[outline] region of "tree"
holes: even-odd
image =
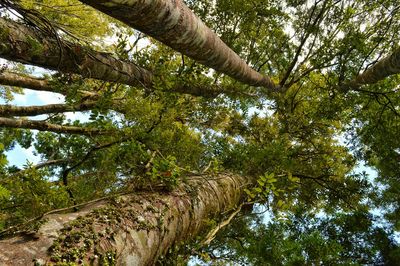
[[[2,98],[11,102],[12,95],[28,89],[58,93],[65,97],[65,103],[27,106],[0,105],[2,147],[0,188],[2,240],[0,245],[9,255],[0,257],[5,263],[16,262],[26,265],[35,257],[38,263],[79,263],[92,261],[101,264],[153,264],[158,260],[175,264],[184,262],[193,254],[216,256],[226,250],[234,250],[239,256],[231,258],[256,264],[267,262],[260,251],[254,259],[256,244],[250,234],[267,235],[277,231],[287,235],[303,234],[303,241],[287,241],[275,252],[293,262],[324,262],[333,256],[328,249],[343,250],[343,254],[362,254],[355,259],[361,264],[379,257],[386,262],[394,260],[397,247],[391,236],[393,228],[379,231],[372,224],[367,212],[376,207],[395,206],[384,213],[392,227],[398,216],[397,156],[400,145],[396,138],[399,100],[396,91],[399,69],[398,50],[394,44],[398,42],[398,5],[396,1],[382,0],[377,5],[364,1],[227,1],[187,1],[188,8],[180,1],[82,1],[112,17],[101,16],[98,11],[71,0],[49,1],[26,0],[19,2],[2,0],[0,4],[5,15],[0,18],[1,37],[0,56],[9,60],[56,70],[37,77],[21,65],[7,66],[0,74]],[[266,204],[277,217],[283,216],[298,222],[294,225],[276,223],[265,226],[259,223],[254,229],[250,219],[240,227],[228,226],[209,248],[205,247],[239,212],[245,215],[254,203]],[[24,148],[34,147],[41,160],[37,165],[28,164],[23,170],[7,161],[7,154],[17,143]],[[360,232],[372,249],[352,250],[340,226],[346,221],[353,231]],[[364,175],[351,173],[358,158],[379,170],[379,180],[387,186],[381,189]],[[87,120],[66,120],[65,112],[87,112]],[[113,28],[117,43],[110,45],[103,41]],[[224,241],[232,235],[232,229],[238,242],[248,243],[240,247]],[[152,36],[147,47],[137,47],[144,33]],[[319,225],[307,218],[322,212],[326,216]],[[98,28],[91,33],[88,21],[95,16]],[[330,238],[329,245],[315,250],[315,244]],[[352,151],[337,140],[348,137]],[[306,258],[302,257],[301,248],[308,251]],[[288,247],[298,251],[289,256]],[[339,228],[336,235],[331,235],[333,228]],[[366,226],[356,224],[362,218]],[[367,18],[370,23],[359,23]],[[385,134],[392,136],[389,142]]]

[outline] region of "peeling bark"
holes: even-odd
[[[254,86],[261,86],[273,91],[280,90],[280,87],[274,83],[271,79],[257,72],[249,66],[210,29],[180,0],[155,0],[151,1],[137,0],[79,0],[95,8],[160,41],[169,46],[173,49],[188,56],[202,64],[212,68],[246,84]]]
[[[97,135],[111,134],[111,132],[105,130],[92,128],[88,128],[76,126],[71,126],[54,124],[43,121],[39,121],[19,119],[8,118],[0,117],[0,127],[17,128],[31,129],[35,129],[41,131],[48,131],[57,133],[76,134],[92,136]]]
[[[355,88],[360,87],[358,86],[369,84],[373,84],[391,75],[400,73],[400,49],[397,49],[390,55],[380,60],[371,67],[361,74],[357,76],[354,80],[349,83],[350,87]]]
[[[47,220],[40,228],[33,239],[25,235],[18,236],[0,241],[0,265],[31,265],[33,260],[39,263],[46,264],[63,261],[99,264],[105,256],[112,257],[116,265],[152,265],[174,245],[178,245],[195,237],[202,230],[207,229],[207,221],[229,211],[233,211],[245,197],[242,188],[248,184],[249,180],[240,176],[225,174],[220,174],[214,178],[208,177],[197,177],[189,178],[188,184],[183,184],[172,192],[142,192],[121,196],[110,202],[102,201],[88,205],[77,213],[53,214],[46,216]]]

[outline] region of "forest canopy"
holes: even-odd
[[[400,60],[400,3],[396,0],[309,0],[250,0],[147,1],[37,0],[0,0],[0,57],[4,59],[0,74],[0,236],[5,248],[13,237],[28,236],[42,241],[41,227],[59,215],[82,215],[80,224],[64,222],[53,244],[44,244],[48,258],[37,263],[71,265],[93,262],[102,265],[123,264],[136,247],[141,256],[138,265],[145,265],[144,253],[148,252],[148,264],[167,264],[242,265],[396,265],[400,259],[399,237],[400,223]],[[159,244],[151,243],[141,250],[136,244],[122,251],[119,236],[133,232],[147,232],[147,237],[158,239]],[[90,230],[92,235],[78,235],[79,229]],[[26,159],[20,154],[24,151],[32,154]]]

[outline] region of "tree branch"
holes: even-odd
[[[52,86],[50,81],[48,79],[42,78],[33,77],[26,74],[15,73],[8,71],[0,72],[0,84],[10,86],[20,87],[37,91],[46,91],[55,93],[59,93],[63,95],[67,95],[67,90],[56,89]],[[98,93],[82,90],[77,91],[86,97],[99,97]]]
[[[276,84],[268,77],[257,72],[249,66],[231,49],[209,28],[180,0],[170,1],[109,1],[79,0],[83,3],[87,4],[104,13],[140,31],[149,35],[167,45],[176,51],[180,52],[200,63],[206,66],[210,67],[235,79],[251,86],[261,86],[271,91],[280,91],[280,86]],[[158,14],[164,14],[162,17]],[[128,8],[129,12],[125,12]]]
[[[111,131],[104,130],[100,129],[88,128],[76,126],[70,126],[54,124],[42,121],[27,120],[21,119],[16,119],[0,117],[0,127],[17,128],[33,129],[41,131],[48,131],[57,133],[74,134],[86,135],[90,136],[97,135],[104,135],[111,134]]]
[[[358,76],[353,80],[344,85],[350,89],[358,88],[363,85],[376,83],[381,80],[391,75],[400,73],[400,47],[393,52],[393,53],[386,57],[378,61],[378,62]]]
[[[78,74],[85,78],[92,78],[105,81],[119,83],[134,86],[141,86],[154,91],[153,83],[154,75],[146,69],[140,67],[133,63],[120,60],[115,58],[110,54],[98,52],[81,45],[63,40],[58,40],[53,37],[34,30],[16,22],[0,18],[0,31],[5,33],[1,37],[0,57],[10,60],[35,65],[42,67],[67,73],[73,73]],[[51,87],[49,83],[44,80],[27,77],[13,73],[5,72],[0,77],[0,84],[24,87],[36,90],[41,90],[61,93],[65,95],[66,92],[58,91]],[[214,86],[210,86],[186,84],[178,82],[169,91],[210,98],[214,98],[222,93],[230,93],[230,90],[222,90],[218,87]]]
[[[4,105],[0,105],[0,116],[7,116],[5,117],[14,116],[33,116],[45,114],[56,113],[70,112],[79,111],[85,111],[93,109],[97,105],[97,101],[87,101],[89,102],[84,102],[80,104],[73,105],[63,104],[54,104],[34,106],[24,106]]]

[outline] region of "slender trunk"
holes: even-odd
[[[221,218],[221,214],[234,211],[244,198],[242,188],[247,185],[248,180],[243,177],[233,175],[221,174],[214,178],[204,177],[189,178],[188,182],[172,192],[150,192],[134,193],[116,198],[111,203],[104,200],[88,205],[76,213],[58,214],[51,214],[46,216],[46,221],[35,234],[33,239],[23,235],[0,241],[0,265],[30,265],[33,260],[42,264],[60,261],[95,265],[107,262],[118,265],[152,265],[174,245],[178,245],[195,238],[203,229],[208,230],[207,225],[211,219]]]
[[[0,117],[0,127],[16,128],[33,129],[41,131],[48,131],[58,133],[72,134],[76,134],[92,136],[99,135],[110,134],[111,132],[100,129],[80,127],[78,126],[71,126],[54,124],[43,121],[39,121],[19,119],[8,118]]]
[[[80,1],[93,7],[162,42],[177,51],[182,53],[203,64],[227,75],[246,84],[254,86],[261,86],[273,91],[279,90],[280,87],[274,83],[271,79],[255,71],[249,66],[210,29],[180,0],[159,0],[147,1],[131,0],[127,1],[119,0],[80,0]]]
[[[400,49],[397,49],[390,55],[380,60],[371,67],[364,72],[357,76],[354,80],[349,83],[350,87],[356,88],[362,85],[373,84],[391,75],[400,73]]]

